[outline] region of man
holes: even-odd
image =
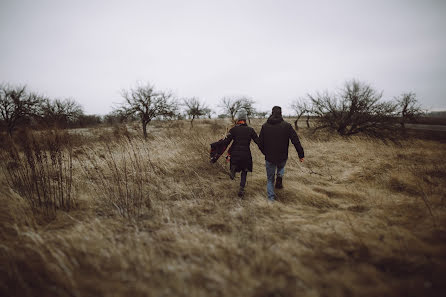
[[[272,110],[272,114],[261,128],[259,139],[259,146],[265,156],[267,179],[267,189],[268,199],[271,201],[275,201],[274,184],[275,177],[277,169],[277,175],[275,187],[279,189],[283,188],[282,180],[283,178],[285,165],[288,158],[289,139],[293,143],[300,159],[300,163],[304,161],[304,151],[300,143],[298,136],[290,124],[283,120],[280,106],[274,106]]]

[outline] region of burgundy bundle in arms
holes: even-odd
[[[210,158],[210,162],[214,164],[225,151],[227,148],[229,144],[226,138],[213,143],[211,143]]]

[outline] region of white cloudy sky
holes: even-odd
[[[348,80],[356,78],[384,91],[384,99],[390,99],[403,92],[414,91],[425,108],[446,110],[446,1],[438,0],[328,0],[304,1],[298,0],[242,1],[197,1],[163,0],[129,1],[0,0],[0,83],[27,84],[29,89],[54,98],[72,97],[82,104],[87,113],[105,114],[111,111],[113,104],[121,101],[120,90],[132,87],[139,83],[151,82],[159,89],[173,91],[179,98],[196,96],[207,102],[212,108],[217,109],[218,101],[224,96],[242,95],[251,97],[257,101],[259,109],[267,111],[274,105],[282,105],[285,109],[293,99],[322,90],[336,91]]]

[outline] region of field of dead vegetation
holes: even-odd
[[[395,143],[360,137],[344,138],[324,132],[313,134],[304,128],[298,132],[305,151],[305,163],[300,163],[296,152],[291,145],[284,180],[284,189],[277,191],[278,202],[267,203],[264,157],[252,143],[254,171],[249,173],[244,200],[237,197],[239,175],[233,182],[228,175],[228,165],[222,157],[216,164],[209,164],[209,144],[223,136],[229,123],[222,120],[199,120],[191,130],[188,122],[154,122],[149,125],[149,138],[143,141],[138,125],[72,130],[67,133],[46,131],[17,134],[14,142],[2,140],[0,174],[0,296],[251,296],[262,297],[287,296],[446,296],[446,143],[412,137]],[[263,120],[254,120],[252,125],[259,134]]]

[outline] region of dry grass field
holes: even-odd
[[[135,126],[78,130],[54,140],[43,132],[37,133],[14,153],[7,144],[3,143],[0,182],[0,296],[269,296],[446,296],[446,143],[413,138],[394,143],[359,137],[344,138],[326,133],[312,134],[304,128],[298,132],[306,154],[305,163],[300,163],[292,145],[284,179],[284,189],[277,191],[278,202],[267,203],[264,158],[252,143],[254,170],[249,174],[244,200],[237,197],[239,176],[233,181],[228,178],[228,165],[222,157],[216,164],[209,164],[209,144],[223,136],[227,124],[221,120],[200,120],[190,129],[189,122],[153,123],[149,126],[149,140],[144,142]],[[262,121],[257,120],[252,125],[259,133]],[[35,147],[48,142],[47,149]]]

